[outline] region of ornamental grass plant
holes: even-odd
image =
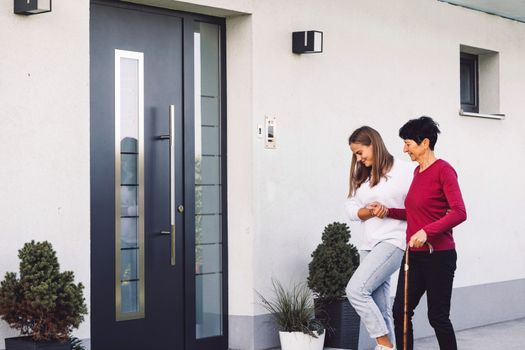
[[[286,289],[278,280],[272,280],[273,290],[274,294],[273,298],[267,298],[257,292],[261,305],[272,315],[279,327],[279,331],[290,332],[301,332],[307,334],[316,338],[324,332],[324,326],[321,321],[315,318],[316,307],[313,302],[311,292],[305,284],[294,284],[290,289]]]

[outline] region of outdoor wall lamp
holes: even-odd
[[[323,32],[314,30],[310,31],[292,32],[292,49],[293,53],[299,54],[308,53],[319,53],[323,52]]]
[[[14,0],[14,14],[28,15],[41,14],[39,13],[51,12],[51,4],[52,0]]]

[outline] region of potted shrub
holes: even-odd
[[[87,311],[83,295],[83,284],[74,284],[74,275],[72,271],[59,272],[59,266],[55,252],[49,242],[36,242],[32,241],[19,250],[20,268],[19,279],[14,272],[7,272],[3,281],[0,282],[0,317],[13,328],[20,330],[22,337],[5,338],[6,350],[44,349],[49,350],[70,350],[74,344],[76,349],[82,348],[77,339],[71,337],[72,330],[80,325]]]
[[[274,294],[274,298],[268,299],[258,293],[260,303],[274,318],[279,328],[279,336],[282,350],[322,350],[326,333],[323,325],[319,320],[315,318],[315,306],[312,300],[311,292],[305,284],[296,284],[289,289],[285,289],[279,281],[272,280]]]
[[[319,318],[323,318],[330,330],[326,337],[326,346],[343,349],[358,349],[360,318],[346,297],[346,287],[352,275],[359,264],[359,255],[356,247],[349,243],[350,235],[349,227],[344,223],[335,222],[325,227],[322,236],[322,241],[311,255],[312,259],[309,265],[308,287],[314,292],[316,308],[323,311],[316,316]]]

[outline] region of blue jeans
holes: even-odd
[[[386,335],[389,335],[390,340],[395,344],[390,291],[390,278],[393,273],[399,269],[404,254],[403,250],[387,242],[380,242],[370,251],[360,251],[360,264],[350,280],[346,288],[347,296],[350,302],[360,316],[371,337],[375,338]]]

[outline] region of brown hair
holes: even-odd
[[[369,146],[372,145],[373,159],[374,157],[373,163],[371,167],[365,167],[361,162],[357,162],[356,154],[352,154],[352,160],[350,168],[349,185],[349,197],[355,194],[356,191],[365,181],[370,180],[370,187],[377,185],[380,181],[381,177],[385,177],[392,167],[394,161],[392,156],[388,151],[379,133],[373,128],[366,126],[362,126],[354,131],[350,136],[348,140],[349,145],[353,143]]]

